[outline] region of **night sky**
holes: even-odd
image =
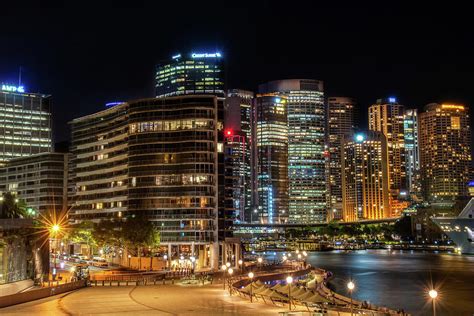
[[[353,96],[360,104],[360,127],[366,127],[366,107],[380,97],[395,96],[402,105],[420,108],[430,102],[458,102],[473,106],[474,102],[474,28],[470,16],[471,10],[453,1],[436,4],[432,1],[423,6],[401,5],[395,2],[380,1],[376,4],[353,1],[349,3],[334,1],[208,1],[130,1],[133,5],[117,5],[117,0],[99,7],[96,2],[80,2],[82,7],[45,2],[25,3],[23,7],[8,7],[3,4],[0,13],[0,82],[18,83],[18,68],[22,67],[22,79],[27,91],[52,94],[54,98],[53,118],[56,142],[69,139],[68,120],[103,109],[105,103],[153,96],[153,72],[156,63],[178,52],[195,51],[221,51],[226,59],[228,87],[255,90],[258,84],[271,80],[294,78],[308,78],[324,80],[327,96]]]

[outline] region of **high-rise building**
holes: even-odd
[[[386,99],[378,99],[376,103],[369,107],[369,130],[383,133],[386,138],[388,150],[389,179],[390,193],[390,203],[393,216],[399,216],[402,210],[409,205],[404,199],[406,199],[406,174],[405,151],[404,118],[404,106],[399,104],[395,98],[391,97]]]
[[[421,172],[421,176],[424,198],[431,203],[439,205],[450,205],[456,200],[468,197],[468,183],[471,178],[470,168],[471,160],[470,140],[471,134],[469,122],[468,108],[464,105],[444,104],[440,104],[432,103],[425,106],[424,112],[420,113],[419,124],[420,122],[419,133]]]
[[[159,227],[162,247],[167,248],[171,260],[179,259],[181,254],[195,255],[197,267],[218,268],[219,250],[218,244],[219,180],[221,169],[218,154],[224,152],[223,143],[219,139],[219,108],[223,108],[222,100],[214,96],[192,95],[178,97],[145,99],[118,104],[103,111],[72,120],[72,159],[73,181],[76,191],[72,198],[70,216],[73,222],[127,217],[139,213],[144,214]]]
[[[258,220],[263,223],[286,223],[288,220],[288,139],[287,108],[287,97],[283,96],[278,93],[265,93],[263,94],[257,94],[254,111],[255,149],[256,154],[255,165],[257,178],[256,185],[258,198],[256,202]]]
[[[254,96],[253,92],[243,90],[233,89],[227,92],[224,111],[224,128],[225,146],[226,192],[225,196],[228,201],[225,203],[226,207],[230,207],[234,213],[234,218],[238,221],[251,222],[252,190],[252,184],[251,180],[252,176],[251,159],[252,161],[251,113]]]
[[[23,157],[52,151],[51,103],[51,96],[42,94],[30,93],[26,92],[23,86],[16,87],[12,85],[0,84],[0,119],[1,123],[0,132],[0,164],[17,157]]]
[[[197,52],[198,53],[177,54],[168,60],[162,62],[156,67],[155,82],[155,93],[156,97],[163,97],[196,94],[211,94],[221,97],[225,97],[224,82],[224,66],[222,54],[218,52],[207,53]]]
[[[68,155],[64,153],[42,153],[26,157],[15,158],[9,161],[4,167],[0,167],[0,196],[4,193],[10,192],[20,200],[24,201],[29,209],[36,213],[51,214],[55,211],[57,215],[67,210],[67,183]]]
[[[406,109],[404,116],[404,131],[405,149],[406,169],[407,189],[411,199],[416,200],[420,198],[421,189],[420,184],[420,168],[419,151],[418,128],[418,113],[417,109]]]
[[[323,82],[318,80],[298,79],[284,80],[272,81],[259,86],[259,92],[263,94],[273,94],[283,97],[287,100],[285,109],[287,113],[288,137],[287,143],[288,149],[288,212],[289,223],[306,223],[325,222],[327,218],[327,211],[325,171],[325,115]]]
[[[359,133],[354,135],[353,139],[346,139],[341,150],[342,158],[342,184],[343,206],[343,220],[347,222],[351,222],[363,219],[383,219],[391,216],[389,197],[389,173],[387,161],[387,151],[386,138],[382,133],[374,132],[370,132],[366,134]]]
[[[354,113],[356,102],[353,98],[345,97],[329,97],[327,100],[327,128],[328,160],[328,179],[327,183],[329,199],[329,207],[328,216],[332,219],[342,219],[342,173],[341,175],[342,162],[341,149],[345,139],[351,139],[354,133]]]

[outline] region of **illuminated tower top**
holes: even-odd
[[[224,70],[223,57],[220,52],[193,52],[185,54],[176,54],[169,59],[158,64],[156,68],[155,79],[155,97],[161,97],[194,94],[211,94],[221,97],[225,97],[224,84]]]

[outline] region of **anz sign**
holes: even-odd
[[[1,89],[2,91],[15,92],[24,93],[25,91],[24,86],[16,86],[4,84],[2,84]]]

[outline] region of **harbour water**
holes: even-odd
[[[359,251],[337,251],[308,253],[308,262],[315,266],[331,271],[334,275],[330,282],[330,286],[338,293],[349,296],[346,285],[351,278],[356,285],[353,295],[355,299],[372,303],[381,306],[385,306],[395,309],[403,309],[413,315],[432,315],[432,306],[427,294],[432,284],[440,293],[436,301],[436,309],[437,315],[474,315],[474,256],[468,256],[455,254],[412,251],[362,250]]]

